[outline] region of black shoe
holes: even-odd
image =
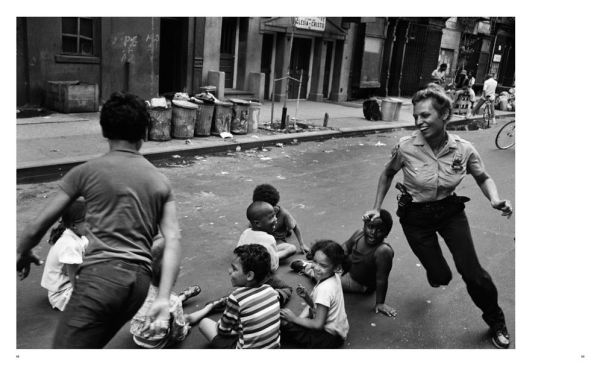
[[[303,271],[307,264],[305,261],[301,260],[296,260],[292,262],[291,261],[290,267],[293,271],[297,273],[301,273]]]
[[[507,349],[510,345],[510,336],[507,329],[505,325],[502,325],[491,329],[492,335],[492,342],[496,348]]]

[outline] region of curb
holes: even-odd
[[[415,125],[404,123],[396,124],[376,124],[351,128],[337,128],[333,127],[313,132],[306,132],[283,134],[276,134],[264,139],[246,138],[241,137],[234,142],[211,143],[207,144],[175,145],[166,149],[142,149],[141,154],[151,162],[169,159],[174,155],[187,156],[204,155],[232,151],[236,151],[238,146],[243,150],[259,147],[273,146],[279,143],[287,144],[298,142],[320,141],[335,138],[359,136],[385,132],[391,132],[401,130],[412,130],[416,129]],[[72,168],[77,165],[102,155],[103,153],[89,155],[74,157],[68,157],[60,160],[27,162],[17,166],[17,184],[56,181]],[[459,130],[478,120],[482,119],[478,117],[461,119],[449,122],[453,130]],[[496,115],[497,118],[514,117],[514,113]]]
[[[238,146],[243,150],[259,147],[273,146],[279,143],[284,143],[319,141],[342,137],[347,137],[414,128],[403,125],[373,125],[375,126],[352,128],[331,128],[327,130],[321,130],[314,132],[307,132],[283,134],[277,134],[264,139],[244,138],[236,139],[236,142],[229,142],[205,144],[179,145],[166,149],[141,150],[142,155],[151,162],[168,159],[173,155],[190,156],[211,154],[231,151],[235,151]],[[17,166],[17,184],[55,181],[59,179],[68,171],[75,166],[102,155],[100,154],[64,158],[60,160],[27,162]]]

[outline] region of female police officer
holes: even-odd
[[[490,201],[492,207],[502,211],[502,215],[510,217],[512,213],[510,202],[499,198],[495,183],[485,171],[481,158],[473,145],[457,136],[446,132],[446,125],[451,114],[451,101],[440,88],[432,84],[416,93],[412,100],[414,108],[413,115],[418,129],[410,136],[401,138],[398,145],[393,149],[391,159],[386,165],[379,179],[374,209],[365,213],[365,220],[376,217],[396,173],[402,169],[405,183],[396,186],[404,192],[399,199],[398,215],[409,245],[427,271],[427,278],[432,288],[450,283],[452,273],[442,254],[436,232],[442,236],[451,252],[458,270],[466,284],[468,292],[474,302],[483,312],[483,319],[490,327],[493,342],[496,347],[506,348],[511,344],[503,313],[498,304],[498,292],[490,276],[480,265],[474,247],[468,222],[464,210],[464,204],[469,198],[455,196],[453,192],[466,174],[471,174],[484,194]]]

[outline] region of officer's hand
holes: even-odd
[[[502,211],[502,216],[507,216],[507,218],[510,218],[513,212],[513,210],[510,201],[506,200],[499,200],[501,201],[494,202],[494,201],[491,203],[493,208],[497,209]]]
[[[380,217],[380,213],[379,210],[370,210],[366,212],[365,212],[362,217],[363,221],[371,221],[376,218]]]
[[[25,279],[29,274],[30,270],[30,266],[32,263],[38,266],[40,266],[43,262],[39,257],[30,251],[26,252],[17,256],[17,270],[20,280]]]

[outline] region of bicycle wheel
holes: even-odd
[[[498,132],[495,141],[496,146],[500,149],[507,149],[515,145],[515,120],[512,120],[502,126]]]

